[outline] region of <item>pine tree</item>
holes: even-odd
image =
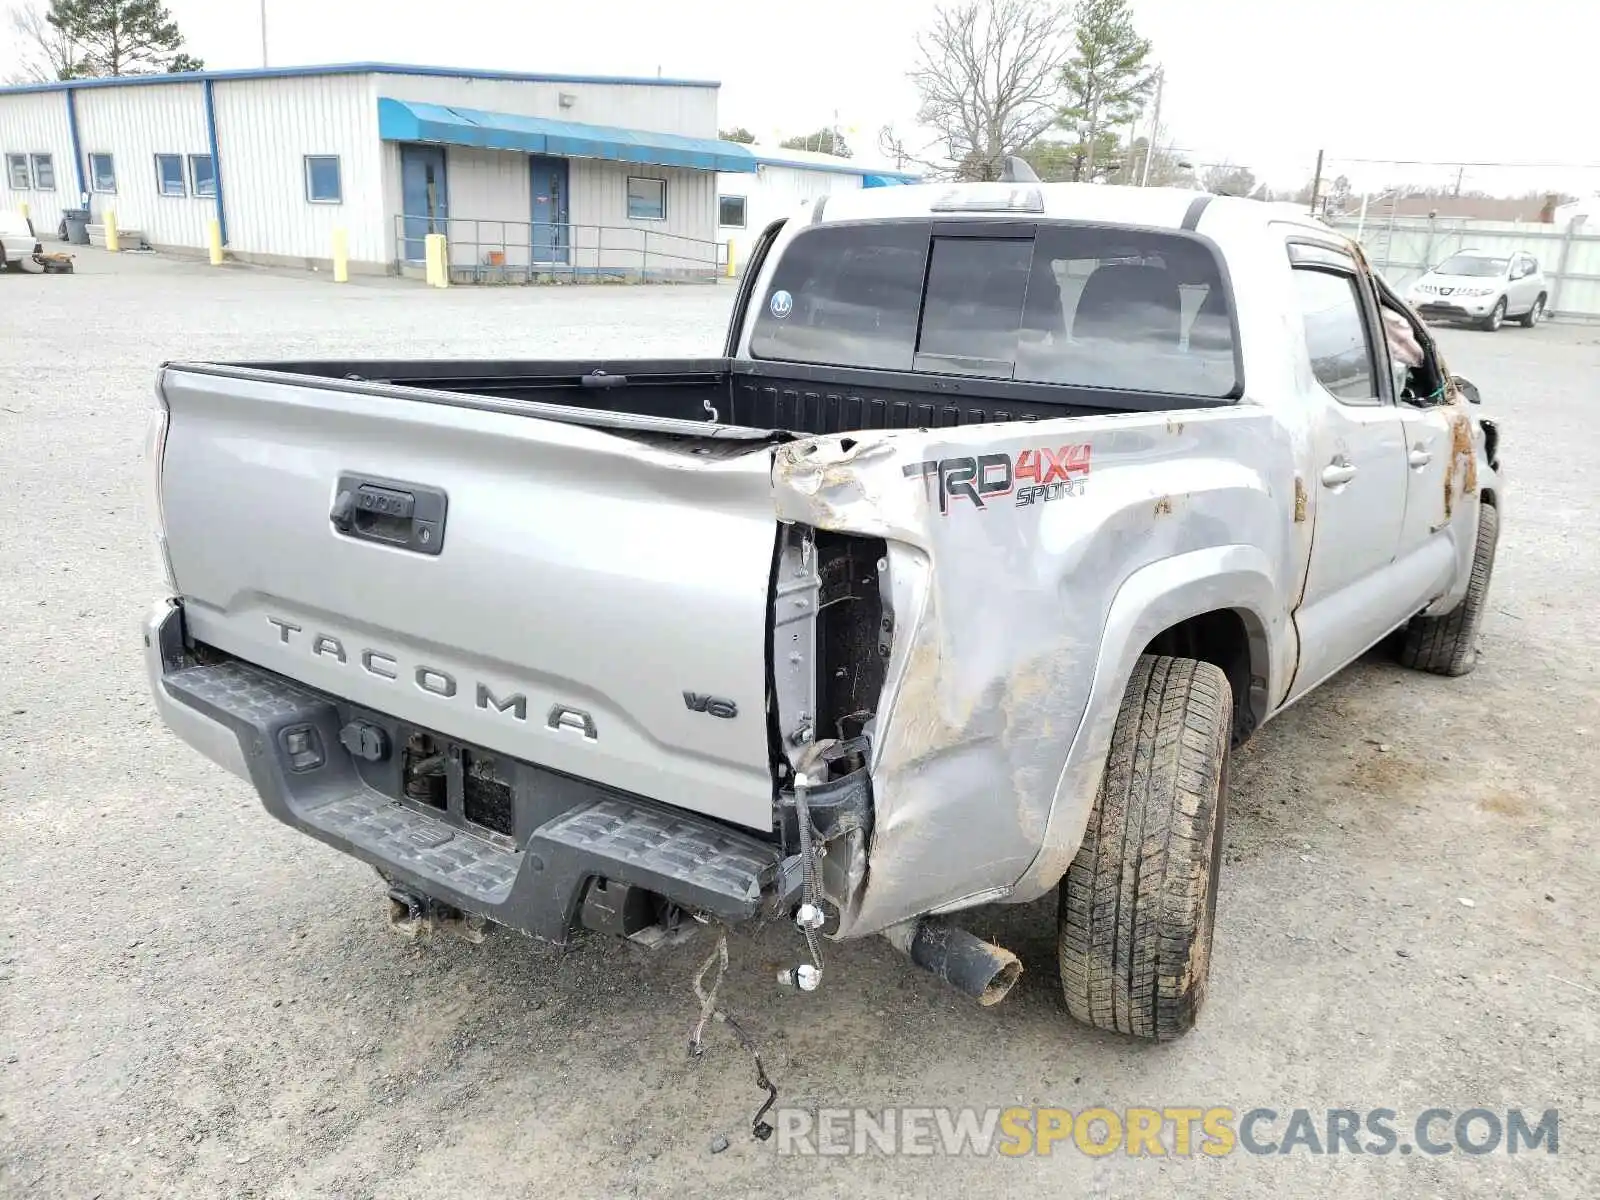
[[[1154,80],[1146,64],[1152,44],[1136,33],[1127,0],[1079,0],[1074,13],[1074,50],[1061,75],[1069,101],[1061,114],[1061,124],[1076,131],[1084,153],[1077,178],[1093,179],[1096,152],[1106,132],[1129,123],[1141,112]]]
[[[204,62],[183,52],[184,38],[167,9],[157,0],[53,0],[46,20],[74,44],[79,56],[72,70],[76,77],[115,76],[202,69]]]

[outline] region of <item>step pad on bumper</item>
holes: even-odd
[[[364,788],[320,806],[307,805],[302,814],[307,821],[394,867],[420,877],[442,881],[456,890],[490,904],[501,904],[511,895],[523,854],[499,848],[438,818],[411,810],[379,793]]]
[[[763,891],[771,887],[780,858],[775,847],[737,834],[706,821],[648,808],[620,800],[603,800],[560,816],[537,829],[528,846],[531,852],[550,846],[563,847],[595,866],[595,873],[657,891],[669,885],[679,903],[735,921],[757,916]]]
[[[358,765],[338,739],[349,706],[251,664],[233,661],[165,670],[160,683],[173,699],[232,729],[239,739],[251,778],[269,813],[333,846],[400,876],[429,894],[512,927],[558,942],[565,941],[590,878],[600,877],[653,891],[685,908],[737,923],[774,911],[797,889],[797,871],[787,869],[778,846],[694,814],[667,809],[588,783],[540,771],[530,789],[543,798],[560,795],[572,804],[535,828],[520,848],[479,835],[456,814],[449,818],[401,802],[363,782]],[[292,762],[281,735],[291,729],[314,729],[324,758],[310,769]],[[533,803],[534,796],[518,795],[513,803]]]

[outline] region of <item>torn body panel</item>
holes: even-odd
[[[1437,530],[1448,535],[1453,547],[1455,564],[1448,587],[1425,608],[1424,615],[1437,616],[1454,610],[1465,597],[1471,578],[1479,509],[1484,492],[1499,494],[1498,470],[1492,461],[1483,422],[1475,419],[1462,396],[1456,392],[1452,403],[1433,410],[1447,425],[1447,435],[1441,439],[1448,452],[1436,514]]]
[[[870,432],[805,440],[775,449],[774,490],[779,519],[816,529],[884,539],[887,566],[882,585],[895,628],[871,750],[874,820],[866,885],[858,897],[842,897],[841,936],[872,932],[927,911],[1040,893],[1054,884],[1076,849],[1094,795],[1109,729],[1134,662],[1149,640],[1169,625],[1217,608],[1240,610],[1265,661],[1251,664],[1265,697],[1282,695],[1293,630],[1281,599],[1297,569],[1293,537],[1294,461],[1285,428],[1262,408],[1102,416],[947,431]]]

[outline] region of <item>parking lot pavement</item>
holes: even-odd
[[[642,355],[717,351],[729,287],[447,290],[370,279],[341,288],[314,276],[85,253],[74,276],[0,276],[0,616],[0,1194],[19,1196],[836,1195],[1220,1193],[1235,1196],[1589,1196],[1600,1173],[1600,945],[1593,747],[1600,741],[1593,464],[1600,459],[1600,328],[1440,332],[1455,371],[1472,376],[1503,423],[1508,481],[1503,538],[1480,669],[1461,681],[1406,673],[1372,655],[1264,730],[1236,759],[1210,998],[1197,1030],[1178,1044],[1152,1047],[1086,1031],[1066,1020],[1054,979],[1052,906],[983,909],[969,924],[1022,955],[1028,971],[1005,1005],[980,1011],[908,968],[879,940],[828,948],[827,984],[813,996],[778,994],[771,969],[797,953],[792,931],[736,942],[723,998],[761,1045],[785,1107],[991,1106],[1271,1108],[1253,1139],[1288,1153],[1094,1158],[1069,1143],[1022,1157],[799,1157],[751,1139],[747,1124],[759,1097],[750,1060],[721,1028],[698,1064],[685,1056],[701,942],[658,953],[596,940],[564,954],[508,934],[483,944],[402,942],[385,930],[373,872],[267,819],[248,789],[178,743],[155,722],[138,661],[135,624],[159,587],[142,493],[141,445],[156,363],[169,358]],[[1327,1108],[1395,1109],[1403,1143],[1424,1109],[1559,1110],[1559,1153],[1319,1154],[1285,1136],[1297,1107],[1321,1130]]]

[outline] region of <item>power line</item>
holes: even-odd
[[[1600,163],[1544,162],[1476,161],[1446,160],[1409,160],[1336,156],[1329,161],[1375,165],[1436,166],[1475,168],[1536,169],[1567,169],[1600,170]]]

